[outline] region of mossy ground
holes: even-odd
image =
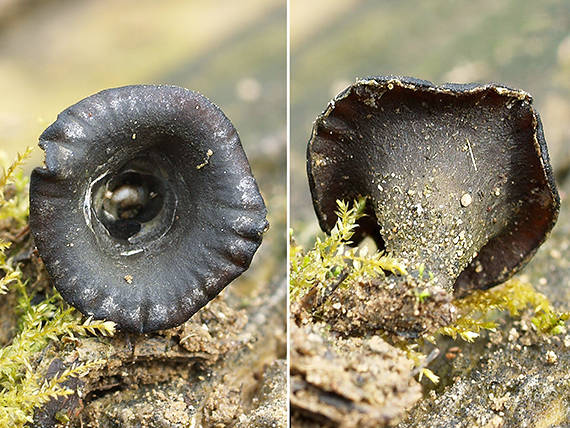
[[[462,361],[462,350],[472,342],[480,342],[472,349],[486,349],[481,344],[489,343],[488,332],[500,336],[505,324],[517,323],[526,330],[525,346],[547,344],[560,348],[570,313],[555,310],[545,295],[538,292],[527,282],[515,279],[485,291],[478,291],[463,299],[454,299],[445,290],[433,286],[429,277],[424,279],[424,269],[411,275],[394,256],[348,247],[358,219],[363,215],[365,200],[361,199],[350,205],[339,201],[338,222],[329,237],[317,238],[313,248],[305,252],[292,238],[291,261],[292,330],[291,358],[293,426],[310,426],[316,422],[336,426],[377,426],[397,423],[417,402],[420,409],[423,403],[416,391],[414,376],[426,377],[425,390],[437,395],[439,375],[444,376],[442,385],[454,387],[458,382],[444,367],[439,373],[443,361]],[[377,341],[385,350],[380,353],[383,359],[390,361],[380,372],[368,368],[380,366],[372,361],[376,356],[367,352],[371,341]],[[558,362],[557,352],[552,350],[534,358],[552,365]],[[397,378],[403,383],[398,387],[375,380],[375,372],[383,380]],[[394,403],[389,392],[394,390],[402,394]],[[371,390],[367,384],[375,384],[376,391]],[[515,356],[504,355],[506,359],[516,360]],[[360,358],[358,364],[351,360],[356,357]],[[436,358],[433,368],[428,365]]]

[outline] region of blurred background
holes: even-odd
[[[272,227],[254,261],[268,276],[285,271],[286,165],[286,0],[191,0],[124,0],[108,2],[93,0],[0,0],[0,148],[10,159],[27,146],[36,146],[32,159],[25,164],[29,170],[43,162],[43,153],[37,146],[38,137],[44,129],[56,119],[57,114],[72,104],[102,89],[130,84],[148,83],[177,85],[201,92],[222,109],[236,127],[268,207]]]
[[[329,100],[359,77],[387,74],[407,75],[439,83],[448,82],[498,82],[530,92],[543,121],[545,134],[554,168],[559,178],[567,172],[570,165],[570,0],[483,0],[474,2],[467,0],[432,0],[428,2],[405,0],[369,0],[315,1],[291,0],[291,224],[299,241],[306,244],[318,229],[309,193],[305,165],[305,150],[315,118],[325,109]]]

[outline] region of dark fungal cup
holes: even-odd
[[[236,131],[226,116],[204,96],[180,87],[141,85],[106,90],[85,99],[63,111],[55,122],[41,135],[39,145],[45,152],[45,168],[37,168],[32,172],[30,190],[30,225],[36,246],[56,287],[65,300],[85,314],[115,321],[121,329],[136,332],[146,332],[173,327],[186,321],[248,267],[267,227],[266,209]]]
[[[436,283],[460,296],[472,289],[484,289],[505,281],[527,263],[554,225],[559,209],[559,200],[551,169],[539,114],[532,108],[532,98],[528,93],[496,84],[446,84],[438,87],[430,82],[407,77],[381,76],[360,80],[335,97],[315,122],[307,153],[308,176],[314,206],[321,228],[327,232],[335,225],[336,199],[351,200],[359,196],[368,196],[367,216],[362,219],[354,239],[356,243],[369,234],[380,247],[407,261],[411,271],[423,264],[432,272]]]

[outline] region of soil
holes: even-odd
[[[421,387],[413,378],[413,366],[403,353],[389,344],[378,336],[367,338],[340,338],[330,333],[328,326],[323,323],[308,323],[300,327],[291,321],[291,424],[296,427],[372,427],[383,426],[401,417],[409,407],[421,398]]]

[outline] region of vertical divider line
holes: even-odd
[[[286,398],[287,406],[288,424],[290,427],[291,421],[291,412],[290,403],[291,385],[290,370],[291,364],[290,357],[291,341],[289,324],[290,320],[290,285],[290,252],[289,237],[291,224],[290,213],[290,207],[291,199],[290,194],[291,190],[290,171],[291,126],[290,120],[291,118],[290,104],[291,59],[290,45],[291,37],[291,0],[286,0],[287,4],[286,53],[286,125],[286,150],[287,154],[286,169],[286,188],[287,198],[286,205],[287,209],[286,230],[286,251],[287,257],[286,261],[287,265],[286,284],[287,289],[286,298],[286,303],[287,307],[286,312],[286,338],[287,362],[286,366],[287,386],[287,393]]]

